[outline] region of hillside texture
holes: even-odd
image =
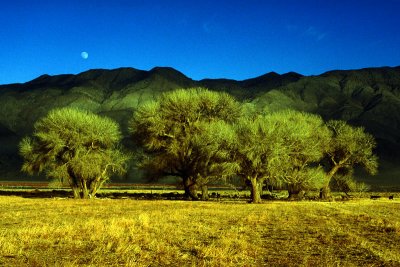
[[[261,109],[267,109],[272,111],[290,108],[319,114],[325,119],[343,119],[354,125],[361,125],[374,135],[378,142],[377,152],[382,161],[381,176],[385,176],[385,181],[392,184],[400,181],[395,175],[400,173],[396,163],[400,161],[400,81],[400,67],[389,67],[344,71],[331,71],[318,76],[305,76],[295,73],[289,73],[281,75],[271,72],[256,78],[240,81],[225,79],[206,79],[199,81],[194,81],[173,68],[158,67],[148,71],[144,71],[131,68],[123,68],[111,70],[91,70],[75,75],[59,75],[55,76],[43,75],[27,83],[4,85],[0,86],[0,180],[27,179],[19,170],[21,161],[18,155],[18,142],[23,136],[31,134],[34,122],[53,108],[66,106],[83,108],[101,114],[106,115],[118,121],[125,135],[127,131],[127,122],[135,109],[147,100],[154,99],[163,92],[175,89],[201,86],[214,90],[228,92],[240,100],[253,102]],[[127,175],[130,181],[138,178],[133,171]],[[124,144],[131,145],[127,137]]]

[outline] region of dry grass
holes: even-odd
[[[243,203],[164,201],[138,201],[126,199],[122,200],[25,199],[18,197],[0,197],[0,266],[400,266],[400,202],[396,200],[361,200],[345,202],[267,202],[257,205]]]

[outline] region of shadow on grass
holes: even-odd
[[[96,198],[122,199],[148,200],[186,200],[185,195],[177,192],[159,193],[151,193],[129,192],[100,192],[96,194]],[[43,190],[35,189],[33,190],[0,190],[0,196],[19,196],[25,198],[73,198],[73,193],[69,190]],[[209,199],[213,199],[217,200],[221,198],[220,195],[211,194]],[[231,196],[225,196],[228,199],[233,197]],[[235,196],[235,198],[239,198],[239,196]]]

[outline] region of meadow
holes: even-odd
[[[105,199],[81,200],[66,198],[25,198],[14,196],[0,196],[0,266],[400,266],[400,199],[389,200],[385,198],[376,200],[364,199],[330,202],[308,201],[293,202],[285,201],[265,201],[261,204],[247,204],[244,200],[199,202],[160,200]]]

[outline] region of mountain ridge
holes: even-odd
[[[128,71],[141,73],[145,74],[160,73],[164,73],[177,74],[183,76],[188,79],[198,82],[206,80],[228,80],[233,81],[240,82],[257,79],[262,77],[275,76],[280,76],[295,75],[304,76],[304,75],[291,71],[283,74],[279,74],[273,71],[254,77],[249,78],[241,80],[238,80],[230,78],[204,78],[197,80],[192,79],[187,76],[183,73],[176,69],[172,67],[164,66],[156,66],[148,70],[144,70],[138,69],[131,67],[122,67],[111,69],[101,68],[89,69],[85,71],[81,72],[77,74],[54,74],[56,75],[43,74],[31,80],[24,82],[18,83],[0,84],[0,87],[21,86],[28,84],[32,84],[44,81],[44,79],[50,78],[51,79],[55,78],[68,77],[74,77],[85,76],[89,73],[98,73],[100,74],[108,72],[113,73],[121,71]]]

